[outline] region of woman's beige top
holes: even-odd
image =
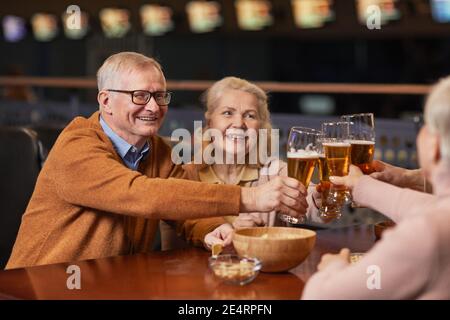
[[[287,165],[284,161],[276,159],[268,161],[263,167],[259,168],[251,166],[245,166],[237,178],[234,184],[243,187],[255,187],[268,182],[278,176],[287,176]],[[178,224],[176,233],[173,227],[168,225],[168,223],[161,221],[160,225],[162,244],[162,250],[167,250],[176,248],[185,247],[187,243],[182,239],[189,239],[187,233],[192,233],[200,219],[197,219]],[[212,184],[225,184],[216,174],[211,166],[207,165],[186,164],[183,168],[190,179]],[[273,211],[269,213],[254,212],[252,213],[240,213],[239,217],[244,217],[247,215],[257,215],[263,220],[266,226],[282,226],[286,224],[278,218],[277,212]],[[313,195],[316,186],[312,185],[308,189],[307,204],[308,202],[307,217],[309,220],[317,215],[318,210],[314,202]],[[224,223],[231,223],[238,217],[234,216],[225,216],[220,224],[217,219],[202,219],[202,227],[205,228],[205,221],[212,221],[208,229],[212,230]],[[190,239],[196,245],[203,246],[203,239]],[[195,233],[196,234],[204,234],[203,233]]]

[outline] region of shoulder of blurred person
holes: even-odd
[[[404,206],[414,202],[415,198],[397,203],[409,218],[399,220],[396,226],[383,232],[381,240],[356,264],[340,263],[331,264],[311,277],[303,293],[303,298],[310,299],[450,299],[450,252],[449,248],[450,240],[450,168],[448,164],[440,163],[433,173],[431,178],[435,187],[436,197],[429,196],[431,200],[422,205],[414,204],[407,209]],[[377,265],[383,272],[383,290],[367,290],[365,283],[357,280],[367,278],[367,268],[372,265]],[[389,186],[405,193],[419,193],[415,191]],[[363,183],[374,180],[365,175]],[[370,191],[383,194],[383,189]],[[391,195],[395,194],[392,189],[388,189]],[[376,182],[381,186],[386,183]],[[376,209],[384,214],[387,212]],[[348,285],[343,289],[343,284]]]

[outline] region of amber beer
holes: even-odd
[[[325,154],[326,161],[328,168],[328,172],[329,176],[344,176],[348,175],[349,169],[350,160],[351,152],[351,144],[347,142],[324,142],[323,147]],[[337,191],[335,199],[337,203],[344,203],[346,196],[346,192],[347,190],[345,186],[334,186],[335,190]]]
[[[351,148],[351,144],[347,142],[327,142],[323,144],[325,155],[328,167],[328,172],[330,176],[344,176],[348,175],[349,166],[350,162]]]
[[[298,151],[296,152],[288,152],[287,156],[288,164],[288,176],[296,179],[302,183],[306,187],[308,187],[312,177],[316,163],[319,157],[319,154],[315,152],[308,152]]]
[[[375,148],[375,141],[356,140],[352,140],[348,142],[350,142],[351,146],[351,164],[358,166],[362,170],[364,174],[368,174],[372,173],[371,163],[373,159]]]
[[[320,181],[329,181],[329,176],[328,167],[326,161],[325,154],[324,156],[323,154],[319,156],[318,163],[319,177]]]
[[[320,216],[325,222],[329,222],[334,218],[339,218],[341,215],[340,208],[340,204],[336,204],[329,200],[329,195],[331,184],[329,180],[329,172],[327,163],[325,155],[320,155],[317,163],[318,165],[320,184],[321,202],[321,206],[319,210]]]

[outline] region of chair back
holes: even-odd
[[[20,225],[22,216],[31,197],[41,166],[41,162],[40,145],[38,141],[36,132],[30,129],[19,127],[0,127],[0,269],[3,269],[11,253]]]

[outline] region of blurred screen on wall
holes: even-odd
[[[25,19],[20,17],[11,15],[3,16],[2,22],[3,28],[3,33],[4,37],[7,42],[17,42],[23,39],[26,35],[26,24]]]
[[[218,2],[214,1],[191,1],[186,5],[186,9],[190,28],[192,32],[197,33],[202,33],[214,31],[218,27],[222,26],[223,19],[221,15],[221,6]]]
[[[273,24],[272,6],[270,1],[262,0],[236,0],[235,3],[238,25],[240,29],[254,31],[261,30]]]
[[[131,28],[130,19],[130,14],[129,10],[125,9],[115,8],[105,8],[101,10],[99,14],[101,26],[105,36],[108,38],[121,38],[125,36],[129,32]]]
[[[450,23],[450,0],[431,0],[431,10],[434,21],[441,23]]]
[[[76,40],[81,39],[85,37],[88,31],[89,27],[89,15],[85,12],[81,11],[80,12],[76,12],[69,14],[65,11],[62,15],[62,19],[65,36],[70,39]]]
[[[58,32],[58,25],[56,16],[52,14],[42,13],[37,13],[32,16],[31,21],[32,28],[35,39],[39,41],[46,42],[53,40],[57,36]]]
[[[327,23],[334,20],[335,16],[333,5],[333,0],[291,0],[294,19],[297,27],[302,28],[318,28],[323,27]]]
[[[385,25],[386,24],[392,21],[399,20],[401,16],[400,10],[398,8],[398,0],[356,0],[358,18],[361,24],[366,25],[368,17],[369,19],[373,13],[372,7],[370,6],[375,6],[380,9],[381,17],[381,24]]]
[[[162,6],[154,4],[149,4],[147,5],[143,5],[140,9],[140,13],[143,32],[147,35],[155,36],[162,35],[174,29],[174,24],[172,16],[173,16],[173,12],[171,8],[166,6]]]

